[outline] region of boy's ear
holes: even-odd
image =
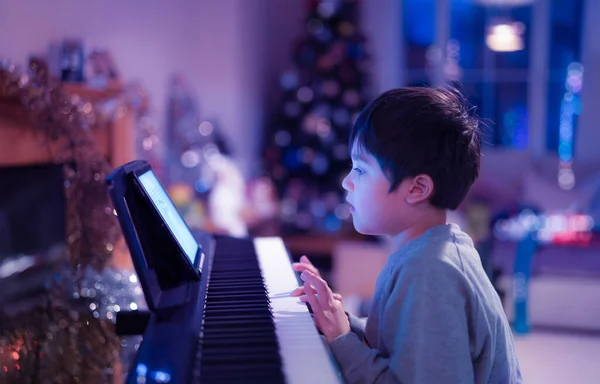
[[[421,202],[429,200],[433,195],[434,189],[434,185],[433,181],[430,176],[424,174],[420,174],[415,177],[408,179],[408,183],[407,188],[408,192],[406,198],[407,203],[412,204],[417,204]]]

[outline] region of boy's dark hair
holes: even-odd
[[[478,176],[480,164],[480,132],[478,119],[471,115],[466,99],[455,89],[426,88],[421,87],[405,87],[385,92],[367,105],[359,115],[351,131],[349,145],[351,150],[355,140],[359,148],[365,150],[376,158],[391,184],[391,193],[404,179],[422,174],[430,175],[434,183],[434,191],[430,201],[433,206],[442,209],[455,210],[461,203]]]

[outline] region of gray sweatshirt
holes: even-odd
[[[363,329],[355,317],[351,317],[353,332],[337,337],[331,344],[331,349],[348,383],[455,384],[469,383],[512,384],[523,383],[514,346],[513,337],[499,298],[483,269],[480,259],[471,239],[453,223],[432,228],[391,255],[377,280],[370,314]]]

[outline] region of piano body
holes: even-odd
[[[341,383],[343,379],[324,340],[318,333],[308,307],[289,295],[299,282],[284,244],[280,238],[234,238],[202,232],[190,232],[146,161],[135,161],[118,167],[107,179],[107,184],[147,302],[150,314],[136,358],[127,377],[127,383]]]

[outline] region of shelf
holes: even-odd
[[[0,166],[16,166],[55,163],[55,154],[60,152],[67,142],[65,138],[52,139],[42,130],[36,130],[28,126],[32,123],[27,117],[25,109],[15,99],[2,99],[0,103]],[[136,159],[135,124],[135,112],[127,108],[128,112],[107,126],[99,126],[91,129],[98,148],[103,156],[115,167]],[[76,94],[90,101],[100,101],[115,97],[124,90],[122,86],[115,84],[103,90],[89,88],[79,84],[63,84],[65,91],[69,94]]]

